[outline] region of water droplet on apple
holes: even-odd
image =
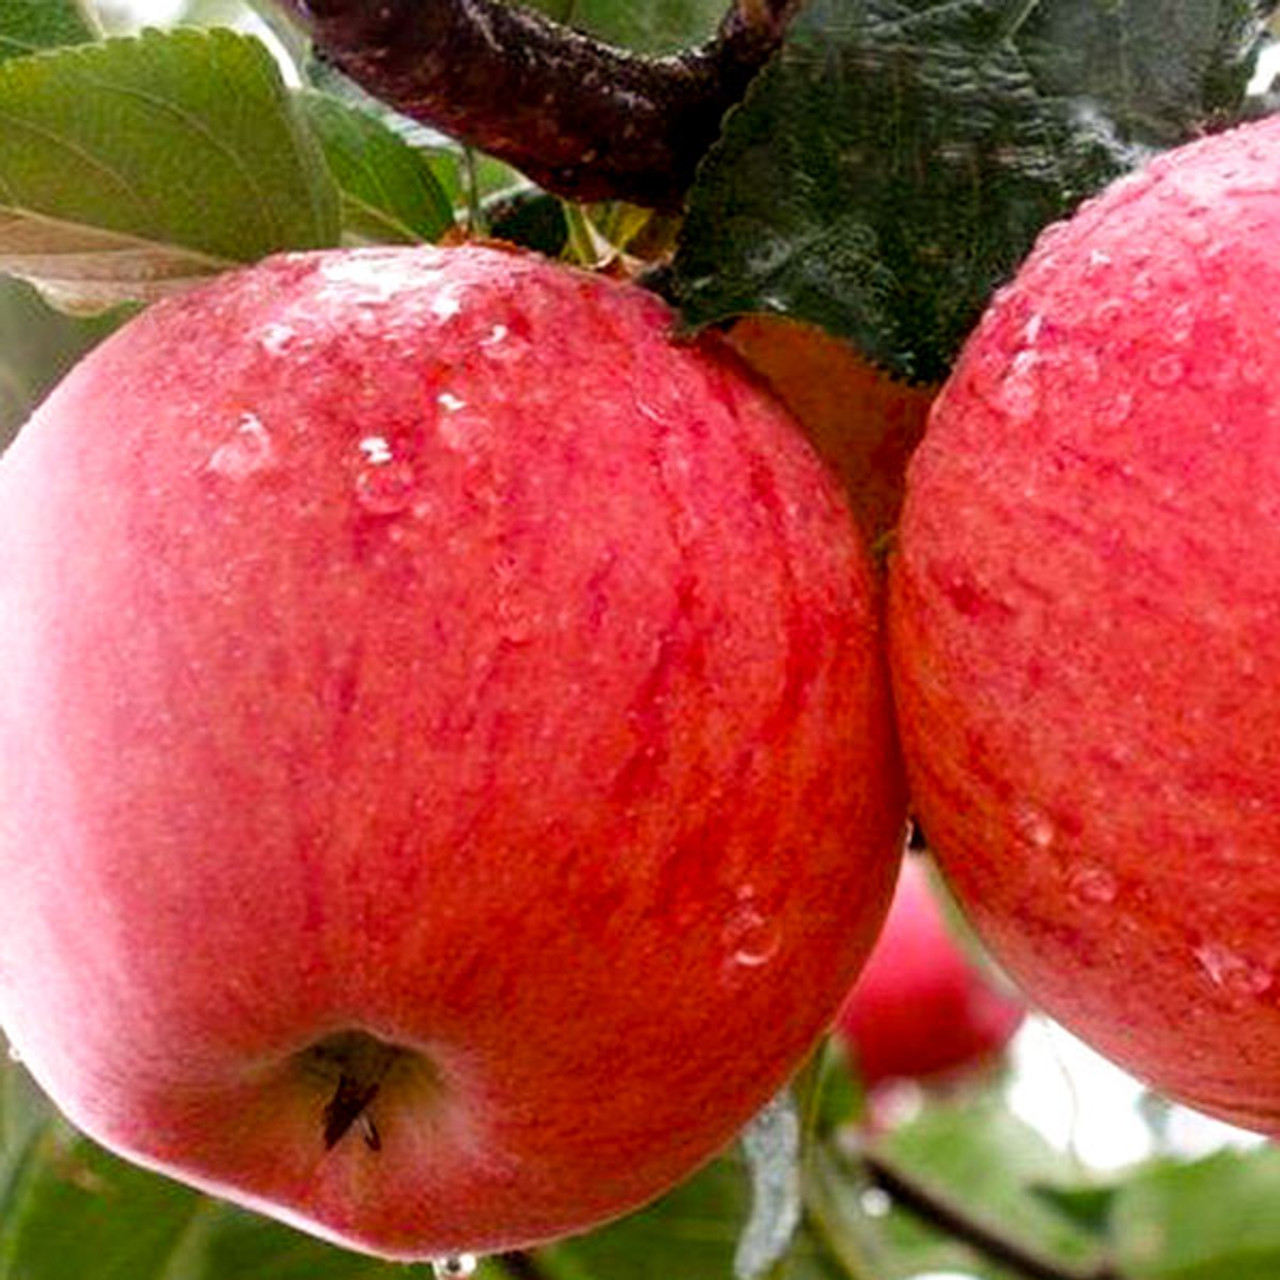
[[[1274,983],[1274,975],[1268,968],[1220,944],[1209,943],[1194,949],[1194,955],[1201,967],[1214,985],[1231,993],[1243,996],[1256,997],[1268,991]]]
[[[1056,834],[1055,826],[1049,816],[1037,806],[1029,803],[1020,803],[1013,808],[1012,817],[1015,830],[1024,841],[1041,850],[1046,850],[1053,844]]]
[[[1028,349],[1019,352],[1013,359],[1008,373],[997,391],[998,404],[1014,422],[1026,422],[1034,415],[1040,405],[1040,391],[1039,378],[1035,371],[1041,357],[1034,351]]]
[[[1134,400],[1134,395],[1126,390],[1116,395],[1106,404],[1100,407],[1096,415],[1097,422],[1105,428],[1117,428],[1130,418],[1133,410]]]
[[[208,461],[208,469],[231,480],[241,480],[270,468],[275,462],[274,447],[269,433],[260,419],[256,415],[247,412],[242,414],[235,429],[229,438],[213,452]]]
[[[407,460],[397,458],[389,442],[382,436],[370,436],[360,441],[361,465],[356,476],[356,496],[360,506],[373,515],[397,515],[410,505],[415,493],[416,477],[413,467]]]
[[[1175,355],[1166,355],[1153,362],[1147,370],[1147,378],[1152,385],[1160,387],[1172,387],[1182,380],[1185,372],[1185,366],[1181,358]]]
[[[739,968],[753,969],[765,965],[777,955],[781,942],[781,936],[777,925],[748,898],[732,914],[724,930],[724,938],[733,965]]]
[[[1087,863],[1072,870],[1068,879],[1069,890],[1074,898],[1079,902],[1086,905],[1106,905],[1112,903],[1117,898],[1118,887],[1115,877],[1103,867]]]
[[[470,1277],[476,1274],[479,1265],[476,1256],[471,1254],[460,1254],[430,1261],[430,1265],[436,1280],[455,1280],[462,1277]]]
[[[273,323],[265,326],[260,333],[258,340],[263,349],[272,355],[283,355],[296,337],[296,332],[291,326],[280,323]]]

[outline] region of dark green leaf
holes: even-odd
[[[341,196],[344,239],[351,241],[388,242],[436,241],[453,223],[452,208],[426,154],[410,146],[375,117],[322,91],[306,90],[298,94],[305,114],[320,141]]]
[[[98,33],[93,22],[79,0],[0,0],[0,60],[29,54],[39,50],[88,42],[97,38]]]
[[[1270,1146],[1247,1152],[1226,1151],[1192,1164],[1161,1162],[1148,1167],[1119,1189],[1111,1215],[1114,1245],[1125,1276],[1138,1280],[1273,1280],[1280,1272],[1280,1149]]]
[[[648,53],[667,53],[699,43],[712,35],[728,7],[727,0],[625,0],[522,0],[526,7],[538,9],[555,19],[615,44]]]
[[[793,24],[781,56],[757,79],[695,183],[676,265],[675,293],[690,323],[703,324],[750,311],[785,311],[851,340],[871,359],[902,376],[929,382],[942,377],[995,287],[1013,272],[1045,224],[1062,216],[1142,154],[1135,145],[1180,132],[1235,103],[1257,21],[1242,14],[1249,0],[1041,0],[811,0]],[[1114,43],[1107,59],[1081,58],[1080,49]]]
[[[506,195],[501,195],[485,205],[489,233],[494,237],[533,249],[551,257],[559,257],[568,242],[569,230],[563,205],[560,200],[535,188]]]
[[[226,31],[182,30],[114,40],[0,64],[0,108],[6,123],[0,134],[0,270],[31,280],[49,297],[70,309],[96,310],[123,300],[147,301],[235,263],[253,261],[276,250],[336,244],[339,225],[336,193],[317,143],[302,120],[270,54],[255,40]]]

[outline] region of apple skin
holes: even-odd
[[[79,364],[0,461],[0,1019],[33,1074],[76,1125],[118,1153],[338,1242],[400,1259],[513,1248],[582,1229],[654,1197],[712,1155],[784,1081],[829,1021],[872,942],[890,897],[904,812],[873,574],[840,490],[789,420],[716,344],[674,344],[666,306],[640,290],[490,247],[361,250],[282,256],[150,309]],[[335,1141],[326,1122],[341,1091],[370,1091]]]
[[[921,859],[914,857],[905,860],[885,924],[871,955],[836,1017],[835,1034],[851,1053],[863,1085],[869,1089],[891,1080],[933,1081],[950,1080],[991,1063],[1006,1046],[1024,1019],[1025,1005],[1001,991],[963,950],[950,930]]]
[[[994,955],[1038,1005],[1110,1058],[1170,1096],[1240,1126],[1280,1134],[1280,606],[1280,349],[1274,317],[1280,290],[1280,120],[1269,119],[1168,152],[1045,233],[1013,283],[995,299],[944,388],[912,466],[891,581],[891,666],[913,800],[950,884]]]

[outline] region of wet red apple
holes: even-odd
[[[1280,119],[1267,119],[1165,154],[1045,234],[1013,284],[999,296],[961,356],[912,464],[892,581],[891,639],[897,701],[914,798],[949,881],[992,950],[1032,999],[1099,1050],[1166,1093],[1238,1125],[1280,1134],[1280,598],[1280,339],[1275,318],[1280,289]]]
[[[934,1081],[953,1078],[990,1064],[1006,1046],[1026,1014],[1022,1003],[1000,989],[954,936],[921,859],[912,857],[905,862],[884,927],[870,957],[841,1008],[835,1024],[836,1034],[849,1050],[863,1084],[869,1088],[890,1080]]]
[[[790,421],[717,346],[674,344],[666,307],[640,290],[479,246],[283,256],[151,309],[90,355],[45,403],[0,466],[0,1021],[40,1083],[84,1131],[132,1159],[335,1240],[403,1259],[516,1246],[585,1228],[654,1196],[713,1154],[783,1082],[830,1019],[872,940],[890,896],[902,810],[871,570],[840,492]]]

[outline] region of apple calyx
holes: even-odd
[[[304,1066],[309,1073],[332,1085],[332,1093],[323,1110],[323,1140],[326,1151],[333,1149],[353,1128],[357,1128],[367,1147],[376,1153],[382,1148],[381,1134],[370,1109],[393,1071],[419,1058],[409,1050],[389,1043],[362,1030],[337,1032],[308,1047],[303,1054]]]

